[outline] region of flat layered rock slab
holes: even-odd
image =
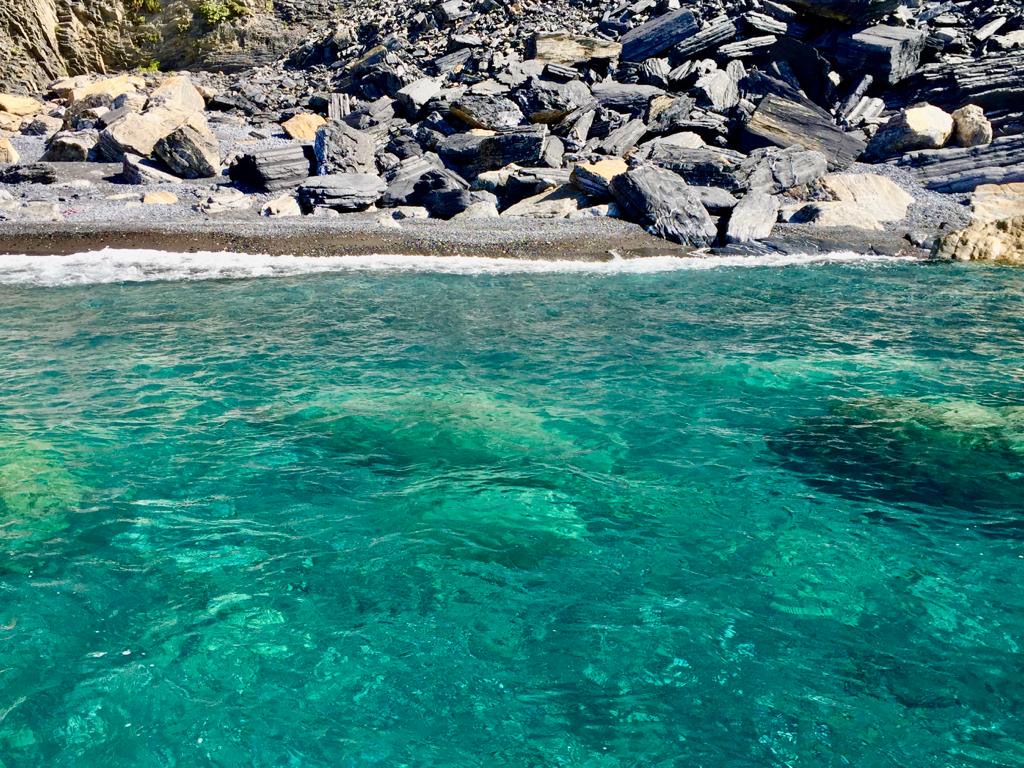
[[[704,247],[712,243],[717,236],[717,227],[695,192],[677,175],[667,170],[651,165],[643,165],[611,179],[611,189],[620,206],[647,227],[648,231],[655,235],[680,244],[696,247]]]
[[[984,184],[999,184],[1024,181],[1024,135],[997,138],[989,145],[970,148],[950,148],[912,152],[898,159],[896,164],[909,170],[923,186],[931,190],[950,193],[969,192]]]
[[[843,169],[856,160],[865,150],[865,142],[844,132],[832,123],[831,116],[819,108],[770,93],[763,98],[744,128],[749,139],[782,147],[799,146],[820,152],[828,158],[830,168]]]

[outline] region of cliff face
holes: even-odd
[[[57,77],[159,64],[162,68],[175,69],[202,67],[231,69],[250,65],[284,54],[305,29],[288,25],[273,14],[264,0],[0,0],[0,90],[35,92]]]

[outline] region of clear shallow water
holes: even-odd
[[[20,766],[975,766],[1024,766],[1024,408],[1024,273],[999,269],[845,264],[631,274],[325,274],[258,279],[64,287],[0,286],[0,762]]]

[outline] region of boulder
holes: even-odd
[[[973,104],[969,104],[956,110],[952,114],[954,126],[954,140],[960,147],[972,147],[990,144],[993,139],[993,128],[991,122],[987,120],[981,107]]]
[[[574,35],[566,32],[539,32],[534,34],[528,52],[536,59],[570,66],[597,60],[610,60],[620,57],[623,44],[598,38]]]
[[[217,187],[206,197],[194,206],[196,210],[212,215],[224,213],[230,211],[247,210],[251,208],[251,199],[239,190],[229,187]]]
[[[1024,216],[992,221],[975,221],[962,230],[946,235],[938,244],[934,254],[937,258],[965,261],[977,260],[1002,262],[1017,265],[1024,265]]]
[[[206,105],[202,94],[192,83],[188,77],[181,75],[167,77],[150,95],[146,102],[145,109],[163,108],[187,114],[204,111]]]
[[[590,203],[587,195],[570,185],[565,184],[525,199],[506,209],[501,215],[505,217],[554,218],[566,218],[582,208],[587,207]]]
[[[755,150],[741,162],[737,172],[738,185],[747,190],[758,190],[772,194],[776,194],[792,188],[810,183],[822,177],[827,171],[828,164],[825,155],[818,151],[806,149],[799,146],[792,146],[784,149],[769,147]]]
[[[0,93],[0,112],[4,112],[12,115],[21,117],[32,116],[42,111],[44,105],[35,99],[30,97],[6,93]]]
[[[55,169],[51,164],[43,163],[31,163],[29,164],[15,164],[0,168],[0,184],[17,184],[22,183],[45,184],[52,184],[57,182],[57,174]]]
[[[440,93],[443,87],[443,81],[433,78],[424,77],[416,80],[399,89],[395,95],[408,117],[414,120],[421,114],[428,102]]]
[[[733,208],[727,225],[726,238],[727,243],[746,243],[764,239],[770,236],[778,216],[780,204],[776,196],[757,191],[747,193]]]
[[[153,161],[130,153],[123,156],[121,177],[126,183],[140,185],[154,183],[179,183],[181,179],[169,173]]]
[[[744,127],[748,142],[758,145],[770,144],[782,147],[798,146],[820,152],[825,156],[831,169],[843,169],[852,163],[864,150],[864,143],[858,138],[844,132],[833,124],[831,116],[820,108],[806,101],[799,101],[771,93],[764,97]]]
[[[698,26],[695,16],[690,10],[682,9],[662,14],[631,30],[619,39],[622,46],[621,59],[627,62],[641,62],[660,54],[698,32]]]
[[[543,80],[534,76],[512,92],[512,98],[519,106],[531,123],[557,124],[575,110],[591,101],[590,89],[578,79],[562,83]]]
[[[878,222],[895,222],[905,219],[909,208],[914,202],[914,198],[891,180],[881,175],[868,173],[838,173],[827,175],[820,180],[820,188],[833,200],[856,205]]]
[[[733,152],[711,148],[689,149],[669,144],[649,143],[634,153],[629,160],[639,163],[646,162],[671,171],[679,176],[690,186],[711,186],[732,190],[740,188],[741,184],[737,175],[743,156]]]
[[[628,171],[628,166],[625,160],[615,157],[596,162],[578,164],[572,169],[571,182],[575,187],[591,197],[602,199],[611,196],[610,181],[617,176]]]
[[[968,148],[949,148],[912,152],[902,156],[896,163],[906,168],[928,189],[943,192],[961,192],[970,191],[983,184],[1002,184],[1012,182],[1024,181],[1024,135],[998,137],[991,144]]]
[[[26,122],[26,118],[1,111],[0,112],[0,132],[16,133],[21,131],[23,126]]]
[[[158,141],[167,136],[187,118],[181,112],[159,108],[142,114],[129,113],[106,128],[100,134],[96,149],[98,156],[109,162],[121,162],[125,154],[131,154],[147,157],[152,154]]]
[[[167,165],[172,172],[183,178],[191,179],[212,177],[220,174],[221,164],[219,142],[201,114],[193,114],[183,123],[157,142],[154,148],[154,154]]]
[[[527,166],[538,165],[543,161],[548,136],[546,126],[537,125],[498,132],[491,136],[484,136],[478,145],[476,154],[468,166],[475,175],[484,171],[499,169],[511,164]]]
[[[611,189],[617,201],[625,213],[647,227],[652,234],[681,244],[697,247],[708,246],[717,237],[717,229],[714,222],[692,189],[676,173],[651,165],[641,165],[611,179]]]
[[[142,196],[141,202],[146,205],[172,205],[178,203],[178,196],[172,192],[159,190],[147,192]]]
[[[716,70],[698,78],[693,88],[693,92],[697,95],[697,103],[717,111],[723,112],[737,105],[740,99],[737,83],[725,70]]]
[[[1005,184],[988,184],[977,187],[971,197],[971,214],[973,219],[979,221],[993,221],[1024,216],[1024,182],[1014,182]]]
[[[89,160],[98,141],[98,132],[91,130],[73,132],[60,132],[51,137],[40,160],[47,162],[83,162]]]
[[[487,200],[472,203],[459,213],[452,217],[452,221],[496,218],[500,215],[496,204],[493,201]]]
[[[22,127],[21,132],[26,135],[45,136],[49,136],[61,130],[65,124],[63,118],[46,115],[36,115],[34,118]]]
[[[865,157],[872,160],[882,160],[894,157],[916,150],[942,148],[953,133],[954,124],[952,116],[935,106],[925,104],[908,108],[893,116],[875,135],[867,146]]]
[[[310,159],[301,145],[294,144],[273,148],[255,150],[242,155],[229,167],[229,176],[235,181],[248,186],[269,191],[275,191],[295,187],[309,177],[311,172]]]
[[[314,150],[320,174],[375,174],[377,170],[375,160],[375,142],[369,134],[343,123],[330,122],[317,130],[314,143]]]
[[[302,212],[298,202],[295,197],[288,195],[284,195],[267,202],[260,210],[261,216],[278,217],[291,217],[300,216]]]
[[[501,95],[467,94],[454,101],[449,109],[451,114],[472,128],[496,131],[518,127],[525,119],[522,111],[516,103]]]
[[[876,219],[862,206],[856,203],[836,201],[811,202],[803,206],[790,217],[790,223],[811,224],[823,227],[835,227],[871,230],[880,230],[884,229],[883,225]]]
[[[17,164],[20,160],[20,156],[8,138],[0,137],[0,165],[10,165]]]
[[[319,207],[324,207],[342,211],[355,211],[367,209],[382,196],[386,189],[385,181],[375,174],[347,172],[316,177],[305,182],[298,189],[299,202],[305,213]]]
[[[497,198],[492,193],[480,190],[472,190],[457,188],[442,189],[438,188],[427,190],[423,195],[423,201],[424,205],[433,217],[445,220],[451,219],[483,203],[497,206]]]
[[[317,130],[326,124],[326,120],[322,116],[312,113],[299,113],[281,123],[281,127],[287,136],[293,139],[304,142],[311,142],[315,140]]]
[[[594,150],[602,154],[620,157],[624,156],[647,134],[647,126],[642,119],[633,119],[613,130],[603,139],[594,143]]]
[[[867,74],[876,82],[896,83],[914,73],[918,67],[927,38],[926,31],[887,25],[876,25],[862,30],[840,40],[834,49],[835,62],[847,72],[859,76]]]
[[[63,78],[53,83],[50,89],[59,97],[71,103],[96,95],[103,95],[113,99],[123,94],[134,93],[145,86],[145,80],[138,76],[123,74],[118,76],[95,79],[93,75],[84,75],[68,78]]]
[[[34,200],[12,205],[6,205],[0,206],[0,221],[43,222],[61,222],[64,218],[58,203]]]
[[[660,96],[664,96],[665,92],[660,88],[654,86],[638,84],[619,83],[611,81],[606,81],[593,86],[593,97],[601,106],[636,117],[646,118],[653,100]]]

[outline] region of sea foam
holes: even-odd
[[[0,285],[58,286],[163,281],[187,281],[294,276],[319,273],[356,272],[434,273],[469,275],[568,273],[604,275],[635,274],[742,267],[780,267],[836,263],[870,263],[902,261],[906,258],[847,252],[816,254],[781,254],[678,257],[613,258],[603,261],[535,260],[473,256],[367,255],[311,256],[284,255],[280,256],[227,252],[205,252],[185,253],[140,249],[105,249],[64,256],[0,256]]]

